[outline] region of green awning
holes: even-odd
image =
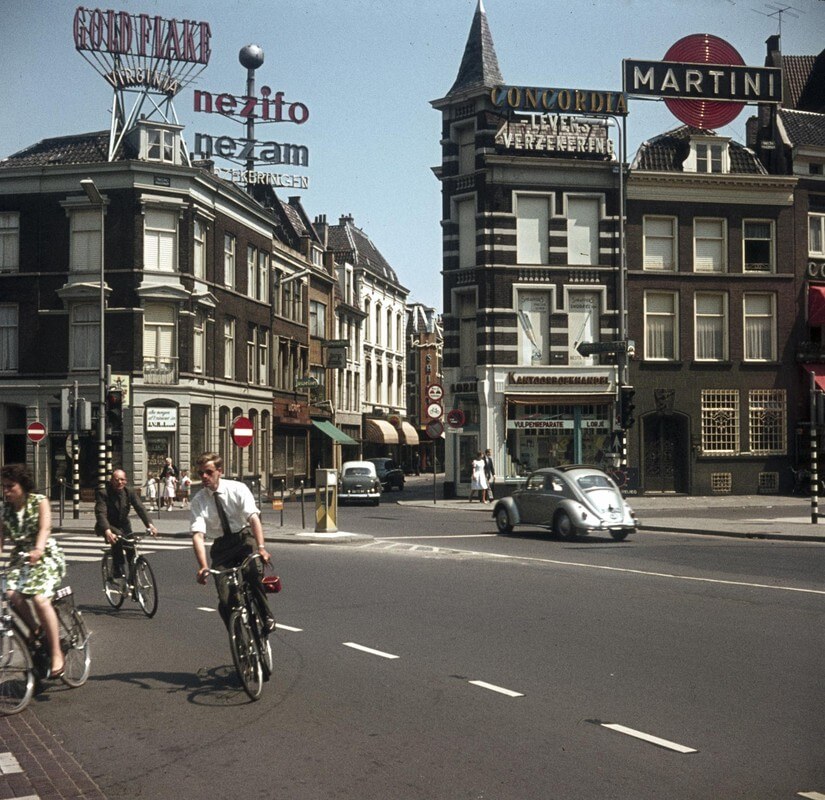
[[[330,422],[325,420],[318,421],[312,419],[312,424],[335,441],[341,444],[352,445],[357,445],[357,442]]]

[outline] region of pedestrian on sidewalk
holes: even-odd
[[[469,497],[469,502],[473,502],[473,496],[475,492],[479,492],[479,502],[483,503],[487,503],[486,495],[488,488],[485,469],[485,463],[482,452],[478,451],[476,459],[472,463],[471,469],[472,473]]]
[[[485,465],[485,476],[487,484],[485,499],[491,503],[494,499],[494,494],[493,487],[495,479],[495,471],[491,451],[488,447],[485,452],[483,458]]]
[[[192,482],[187,470],[182,470],[180,481],[181,508],[189,508],[190,504],[190,500],[191,486]]]
[[[158,500],[158,480],[150,473],[145,485],[146,497],[148,502],[149,510],[160,510]]]

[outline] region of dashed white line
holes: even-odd
[[[683,754],[699,752],[695,749],[673,742],[639,731],[614,723],[600,723],[601,726],[648,742],[664,748],[672,750]]]
[[[207,612],[214,612],[218,609],[207,607],[197,607],[197,610],[199,610]]]
[[[302,632],[303,629],[286,625],[280,623],[276,623],[276,629],[286,630],[292,632]]]
[[[342,645],[348,647],[381,657],[389,659],[398,659],[400,656],[374,649],[352,642],[344,642]]]
[[[0,753],[0,773],[4,774],[21,773],[22,769],[19,764],[15,756],[10,752]]]
[[[808,800],[825,800],[825,794],[818,792],[800,792],[797,796],[804,798]]]
[[[497,538],[499,534],[467,534],[463,535],[449,534],[441,535],[416,535],[408,536],[376,537],[375,541],[385,541],[408,540],[413,539],[417,540],[438,539],[456,539],[479,538]]]
[[[510,697],[523,697],[524,694],[485,682],[478,680],[472,680],[468,682],[473,685],[493,691]]]

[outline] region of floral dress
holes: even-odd
[[[7,573],[7,584],[9,589],[15,590],[27,595],[44,595],[51,598],[59,587],[66,571],[65,558],[63,553],[51,537],[47,539],[43,554],[36,564],[29,564],[29,552],[35,547],[39,528],[39,505],[45,496],[37,494],[28,494],[25,499],[23,507],[19,512],[14,510],[9,503],[4,504],[2,511],[3,534],[5,543],[12,542],[14,547],[10,557]]]

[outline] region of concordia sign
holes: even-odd
[[[523,87],[503,85],[495,87],[491,90],[491,100],[494,106],[507,110],[530,114],[557,113],[627,115],[627,99],[625,95],[617,92],[560,88]]]

